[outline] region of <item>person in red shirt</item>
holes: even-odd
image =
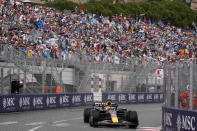
[[[185,109],[189,109],[190,98],[189,100],[190,95],[189,91],[187,91],[183,93],[178,97],[180,98],[179,107]],[[193,93],[193,108],[196,109],[197,109],[197,98],[196,93]]]

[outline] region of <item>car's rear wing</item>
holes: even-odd
[[[106,105],[106,103],[102,102],[94,102],[93,106],[96,107],[105,107]],[[111,103],[111,105],[109,106],[114,107],[118,107],[118,104],[116,103]]]

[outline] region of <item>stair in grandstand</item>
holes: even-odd
[[[41,87],[42,83],[43,82],[38,80],[42,80],[42,76],[40,79],[36,74],[40,74],[41,75],[44,70],[48,73],[46,76],[46,84],[47,86],[56,85],[57,82],[54,81],[54,75],[50,74],[51,72],[49,74],[49,70],[52,71],[53,67],[51,63],[55,62],[57,61],[52,61],[48,62],[48,60],[44,61],[42,60],[44,59],[34,58],[36,57],[28,58],[20,49],[16,49],[10,46],[6,45],[0,45],[0,53],[1,67],[4,67],[9,66],[10,68],[14,68],[15,65],[17,67],[23,72],[27,71],[26,72],[26,86],[28,87],[26,91],[27,91],[28,94],[28,90],[29,88],[31,92],[34,89],[30,89],[31,87],[35,89],[39,94],[41,92],[37,91],[42,89],[37,89]],[[28,75],[31,74],[35,76],[31,78],[36,78],[36,81],[34,81],[28,80]],[[62,67],[62,63],[57,63],[59,62],[55,63],[55,68]],[[49,83],[47,80],[51,80],[51,75],[53,78],[52,82]],[[42,63],[46,62],[45,68],[43,68]],[[13,77],[13,74],[9,73],[10,77],[12,75]],[[2,78],[6,80],[8,78],[6,77]],[[10,81],[7,83],[10,83],[11,79]],[[39,87],[36,89],[34,88]],[[57,72],[57,71],[58,70],[54,71]],[[34,93],[36,93],[35,90]]]

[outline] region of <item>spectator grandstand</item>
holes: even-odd
[[[17,48],[21,48],[28,57],[37,56],[47,58],[53,58],[62,60],[66,60],[69,56],[70,53],[76,52],[88,56],[89,60],[93,59],[97,63],[113,63],[117,64],[121,62],[120,59],[133,60],[140,64],[147,63],[149,59],[153,59],[163,64],[167,64],[179,62],[183,62],[186,60],[196,60],[197,56],[197,28],[191,31],[187,31],[170,25],[164,25],[161,20],[157,23],[153,23],[144,17],[143,19],[135,19],[128,17],[123,17],[121,14],[113,17],[107,17],[97,14],[88,14],[81,8],[77,9],[73,12],[70,11],[60,12],[54,9],[38,5],[11,0],[0,0],[0,21],[1,25],[0,30],[0,42]]]

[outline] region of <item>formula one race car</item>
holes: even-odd
[[[129,128],[137,128],[138,124],[139,124],[138,120],[138,116],[136,111],[127,111],[127,109],[119,108],[118,109],[118,105],[115,103],[110,102],[112,101],[107,101],[106,103],[98,102],[99,103],[94,103],[92,108],[85,108],[84,111],[84,123],[88,123],[89,121],[90,126],[94,127],[103,126],[129,126]]]

